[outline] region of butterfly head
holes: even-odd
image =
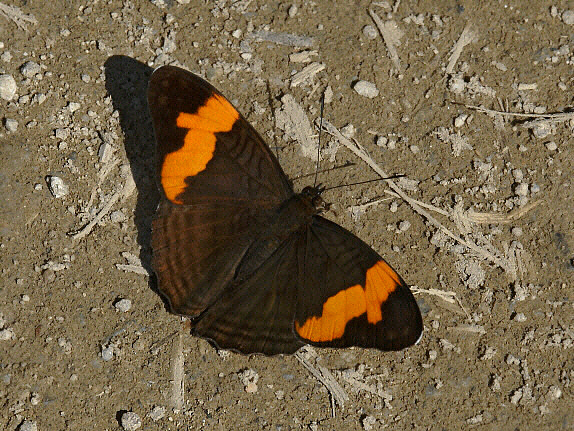
[[[302,190],[301,195],[305,196],[311,203],[315,209],[317,215],[318,214],[328,211],[330,208],[331,204],[324,201],[321,195],[326,188],[320,184],[316,186],[307,186]]]

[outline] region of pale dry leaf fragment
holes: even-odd
[[[15,6],[10,6],[0,2],[0,15],[7,19],[12,21],[22,30],[27,31],[27,24],[32,24],[36,25],[37,21],[35,17],[31,14],[26,14],[21,11],[21,9]]]
[[[307,63],[311,61],[312,61],[312,57],[318,56],[318,52],[315,50],[306,50],[299,52],[290,54],[289,57],[289,61],[293,63]]]
[[[284,131],[288,138],[295,140],[300,146],[302,155],[311,159],[317,162],[317,150],[318,140],[314,133],[311,123],[305,112],[292,95],[286,94],[281,98],[282,106],[276,110],[276,121],[277,127]]]
[[[446,68],[446,74],[452,74],[455,66],[465,46],[475,41],[478,37],[478,33],[473,24],[470,21],[465,27],[462,32],[459,38],[453,47],[451,53],[448,64]]]
[[[404,36],[404,32],[400,29],[395,21],[391,20],[384,22],[382,20],[372,9],[369,9],[369,14],[375,23],[382,36],[388,51],[389,57],[393,63],[398,72],[402,70],[402,68],[396,47],[397,48],[401,43],[400,39]]]
[[[249,37],[256,42],[271,42],[280,45],[290,46],[297,47],[312,47],[314,44],[314,39],[311,37],[302,36],[286,33],[277,33],[269,31],[258,31],[250,34]]]
[[[451,150],[452,154],[456,157],[460,156],[462,150],[472,150],[473,148],[469,143],[467,138],[458,131],[454,132],[449,128],[441,126],[436,129],[434,133],[442,142],[447,143],[451,145]]]
[[[325,65],[323,63],[313,62],[305,67],[304,69],[292,76],[290,86],[291,88],[296,87],[302,84],[302,83],[306,83],[311,84],[315,75],[325,69]]]

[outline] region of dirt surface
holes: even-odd
[[[2,126],[0,133],[0,429],[31,430],[141,429],[150,430],[220,429],[321,430],[574,429],[574,265],[573,167],[574,119],[539,115],[566,112],[574,106],[574,13],[568,1],[455,2],[451,1],[344,2],[186,1],[27,1],[3,2],[0,6],[0,76],[0,85]],[[399,183],[408,196],[427,205],[427,212],[454,235],[450,236],[405,200],[388,195],[385,181],[328,190],[323,197],[335,205],[327,216],[353,231],[387,259],[414,288],[426,329],[419,344],[400,352],[316,349],[297,356],[263,357],[216,351],[208,342],[191,336],[185,322],[167,311],[150,276],[150,225],[159,195],[155,187],[152,130],[146,99],[146,84],[153,67],[174,63],[204,76],[229,97],[277,151],[280,162],[298,190],[311,183],[315,165],[284,120],[289,95],[310,122],[318,118],[321,93],[326,90],[325,120],[357,141],[385,172],[407,174]],[[377,173],[327,133],[319,181],[330,187],[377,178]],[[379,94],[369,99],[354,89],[361,79],[374,84]],[[465,105],[530,115],[508,116],[477,111]],[[381,19],[379,31],[369,8]],[[354,166],[331,169],[351,161]]]

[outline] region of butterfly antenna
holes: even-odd
[[[320,153],[321,143],[321,139],[323,123],[324,102],[325,98],[325,94],[324,91],[321,97],[320,116],[319,134],[318,138],[317,153],[317,162],[315,175],[313,187],[316,187],[319,169]]]

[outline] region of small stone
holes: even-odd
[[[82,74],[81,76],[81,80],[86,83],[89,83],[91,81],[91,77],[87,74]]]
[[[529,191],[529,188],[528,184],[522,183],[515,185],[515,194],[518,196],[527,196]]]
[[[562,395],[562,390],[559,388],[555,386],[551,386],[549,389],[549,394],[552,398],[557,399],[561,397]]]
[[[160,420],[164,417],[166,412],[166,408],[161,406],[155,406],[152,410],[148,415],[154,422]]]
[[[27,78],[31,78],[40,73],[41,73],[41,66],[37,63],[32,61],[28,61],[21,66],[20,69],[21,74]]]
[[[10,119],[6,118],[4,122],[5,127],[7,131],[12,132],[16,132],[18,127],[18,121],[13,119]]]
[[[67,106],[68,110],[72,113],[73,113],[79,109],[81,108],[81,104],[76,102],[69,102]]]
[[[367,25],[362,28],[363,34],[366,38],[371,40],[376,39],[378,34],[376,29],[373,26],[369,25]]]
[[[113,349],[110,347],[103,347],[101,352],[101,356],[103,360],[107,362],[108,361],[112,360],[114,356]]]
[[[454,125],[456,128],[460,128],[461,127],[465,124],[468,117],[468,115],[466,114],[461,114],[454,119]]]
[[[516,313],[513,319],[514,321],[519,322],[523,322],[527,320],[527,318],[524,313]]]
[[[36,393],[32,393],[30,399],[30,401],[31,405],[35,406],[39,404],[41,401],[41,397]]]
[[[65,184],[61,178],[57,176],[48,176],[46,179],[50,191],[55,198],[61,198],[65,196],[69,193],[69,186]]]
[[[121,425],[124,430],[129,431],[134,431],[138,429],[142,426],[142,421],[138,414],[134,412],[129,411],[122,414],[121,419]]]
[[[355,83],[353,88],[359,95],[370,98],[374,98],[379,95],[379,91],[375,84],[367,81],[362,80]]]
[[[373,430],[377,422],[376,418],[373,416],[367,415],[369,416],[365,416],[362,420],[363,430],[368,431]]]
[[[47,268],[49,269],[45,269],[42,273],[42,277],[45,283],[50,283],[54,281],[55,279],[55,271],[51,269]]]
[[[0,75],[0,97],[5,100],[9,101],[13,99],[16,94],[17,88],[16,82],[11,75]]]
[[[127,299],[121,299],[114,304],[114,305],[117,310],[124,313],[130,310],[132,306],[132,304],[131,300]]]
[[[551,125],[549,123],[543,122],[545,123],[540,123],[536,124],[532,127],[532,131],[535,137],[539,139],[542,139],[547,137],[552,131]]]
[[[3,341],[7,341],[15,338],[15,334],[12,328],[7,328],[5,329],[0,330],[0,340]]]
[[[523,232],[522,228],[518,227],[515,227],[511,229],[511,234],[515,236],[522,236]]]
[[[24,420],[17,429],[19,430],[17,431],[38,431],[38,428],[36,422],[27,420]]]
[[[552,151],[556,151],[557,149],[557,145],[555,141],[549,141],[551,142],[547,142],[545,145],[547,149],[547,150]]]
[[[0,60],[1,60],[4,62],[8,63],[10,62],[12,58],[12,54],[8,51],[4,51],[0,56]]]
[[[574,10],[567,10],[563,12],[562,17],[563,22],[568,25],[574,25]]]
[[[115,223],[117,223],[125,221],[127,218],[124,213],[120,210],[115,210],[117,211],[113,211],[110,215],[110,220]]]
[[[405,232],[411,227],[411,223],[409,221],[405,220],[400,222],[398,228],[400,232]]]
[[[296,16],[298,11],[298,7],[295,5],[291,5],[288,10],[288,16],[291,17],[291,18]]]
[[[232,36],[237,39],[239,39],[242,35],[242,31],[241,29],[237,29],[232,32]]]
[[[351,139],[355,136],[356,132],[356,129],[354,125],[353,124],[349,124],[341,128],[341,134],[345,137],[349,139]]]

